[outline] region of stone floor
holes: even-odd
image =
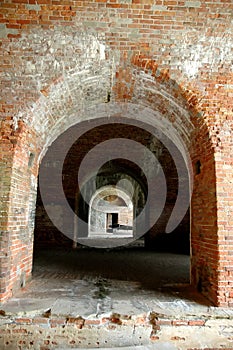
[[[189,257],[185,255],[168,254],[151,252],[140,248],[103,250],[91,249],[79,249],[74,251],[65,249],[60,249],[36,251],[34,257],[33,280],[20,292],[5,305],[6,312],[31,312],[40,308],[52,308],[53,314],[64,314],[79,315],[86,317],[102,314],[110,311],[128,314],[138,314],[152,310],[174,314],[178,312],[185,313],[194,306],[201,312],[208,309],[209,305],[208,301],[197,294],[192,292],[189,286]]]
[[[153,251],[144,250],[141,246],[135,246],[127,249],[123,248],[104,250],[100,249],[82,248],[76,250],[60,249],[35,250],[34,261],[33,278],[25,287],[6,303],[1,306],[2,316],[0,324],[7,325],[6,318],[11,320],[14,326],[16,317],[56,317],[70,319],[85,319],[89,323],[104,324],[103,320],[111,319],[113,314],[116,319],[129,320],[135,320],[138,325],[143,327],[146,319],[153,317],[157,320],[153,331],[155,336],[151,338],[151,329],[146,328],[139,330],[141,342],[137,342],[131,334],[128,341],[126,332],[119,329],[120,333],[109,335],[109,329],[105,336],[112,347],[123,346],[135,348],[140,345],[139,349],[216,349],[233,349],[233,309],[214,308],[208,301],[190,288],[189,281],[189,256],[166,253],[157,253]],[[84,348],[99,348],[102,343],[95,340],[95,344],[89,343]],[[120,322],[126,326],[130,327],[128,320]],[[84,341],[78,348],[85,345]],[[0,349],[10,349],[6,346]],[[135,328],[135,323],[130,326]],[[196,326],[195,330],[190,325]],[[45,349],[53,349],[52,346]],[[155,340],[152,345],[151,339]]]

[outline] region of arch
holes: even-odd
[[[76,215],[74,221],[74,246],[76,246],[75,241],[79,242],[80,237],[82,239],[79,243],[84,243],[83,238],[88,237],[89,228],[85,224],[85,222],[89,222],[89,210],[92,198],[99,189],[107,186],[111,186],[115,188],[120,188],[126,192],[131,197],[133,204],[133,213],[132,218],[135,219],[141,214],[141,218],[145,220],[148,215],[148,211],[142,212],[145,206],[147,195],[147,182],[144,175],[143,177],[140,173],[140,168],[138,168],[134,162],[126,162],[123,168],[122,163],[118,164],[121,160],[125,161],[125,159],[115,159],[114,165],[108,162],[103,165],[103,167],[99,168],[98,172],[94,174],[90,169],[89,175],[83,182],[79,180],[75,195],[75,207],[74,211]],[[124,245],[131,242],[128,242],[124,239],[121,241],[119,240],[114,243],[114,246]],[[83,134],[85,139],[89,135],[88,138],[92,137],[89,134]],[[137,227],[136,222],[134,222],[132,226]],[[135,229],[134,231],[135,237],[137,232]],[[89,245],[94,243],[92,242],[88,242]],[[76,145],[74,149],[78,149]]]
[[[90,122],[89,127],[93,127],[92,121],[98,125],[98,122],[105,124],[112,120],[116,122],[120,120],[121,123],[129,124],[140,123],[151,132],[151,128],[155,130],[156,137],[161,140],[171,152],[177,160],[176,164],[179,168],[181,161],[185,174],[186,183],[191,193],[192,187],[192,161],[194,161],[196,156],[200,156],[200,145],[196,147],[190,158],[190,149],[192,149],[195,132],[194,117],[193,111],[190,111],[187,101],[174,86],[173,80],[157,81],[151,74],[139,69],[132,69],[132,75],[134,78],[134,91],[131,100],[126,102],[103,102],[102,97],[100,103],[95,100],[85,104],[85,106],[80,106],[79,101],[79,95],[75,96],[72,106],[67,105],[66,116],[63,110],[55,117],[54,105],[59,101],[62,92],[68,81],[75,81],[75,74],[54,84],[49,90],[45,100],[45,96],[42,96],[29,112],[38,116],[38,124],[45,116],[47,121],[42,133],[33,120],[31,127],[38,132],[36,136],[38,140],[38,158],[40,162],[48,148],[56,138],[70,127],[76,125],[85,120]],[[203,263],[204,247],[201,252],[194,248],[195,254],[192,259],[193,265],[193,283],[197,285],[200,281],[201,267]],[[95,83],[90,78],[91,84],[97,84],[98,77],[103,75],[103,69],[110,70],[104,66],[99,68],[98,73],[95,77]],[[106,100],[106,92],[111,86],[108,79],[102,96]],[[206,270],[202,275],[201,280],[210,280],[211,277]],[[76,133],[70,140],[67,149],[71,146],[73,142],[78,136]],[[201,132],[208,132],[208,128],[202,118],[201,120],[204,126]],[[205,293],[208,294],[212,286],[211,281]],[[211,170],[214,175],[215,170],[213,162]],[[209,150],[211,148],[211,140],[208,139]],[[210,161],[213,161],[213,154],[210,152]],[[140,86],[143,87],[144,95],[141,94]],[[51,91],[55,91],[58,86],[57,92],[54,96]],[[79,80],[79,86],[86,81]],[[65,98],[68,100],[70,95],[68,93]],[[218,280],[215,276],[215,283]],[[179,209],[175,212],[179,214]],[[199,238],[195,238],[197,243]],[[217,286],[216,285],[215,294],[216,295]],[[51,103],[45,101],[52,101]],[[85,131],[80,130],[81,133]],[[192,155],[196,152],[195,156]]]
[[[107,233],[115,233],[113,237],[115,238],[120,237],[133,237],[133,208],[134,206],[130,194],[126,192],[126,190],[117,186],[109,186],[104,186],[97,190],[93,195],[91,199],[89,207],[88,234],[89,237],[97,236],[104,237],[112,237]],[[116,216],[120,216],[116,222],[108,225],[108,215],[114,213],[118,215]],[[101,225],[97,225],[97,219],[96,215],[103,218]],[[108,196],[114,197],[113,200],[106,200],[107,195]],[[109,231],[111,225],[113,230]],[[124,233],[124,229],[126,230]]]

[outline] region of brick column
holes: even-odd
[[[10,297],[15,290],[23,286],[31,274],[32,266],[33,240],[34,218],[37,184],[37,174],[35,136],[21,122],[15,132],[10,124],[5,123],[2,128],[2,136],[0,145],[2,157],[0,170],[1,178],[1,215],[0,219],[1,231],[0,243],[1,247],[0,264],[0,300],[3,301]]]
[[[193,163],[194,183],[191,207],[191,283],[197,288],[199,292],[203,294],[216,305],[218,305],[218,300],[217,296],[218,290],[218,268],[219,264],[218,241],[217,214],[216,179],[214,149],[213,145],[209,137],[209,133],[206,126],[203,125],[201,120],[195,122],[196,128],[193,138],[193,143],[191,149],[191,155]]]
[[[7,281],[10,277],[9,267],[10,263],[9,254],[9,249],[10,243],[8,227],[8,218],[10,195],[11,182],[12,164],[13,160],[14,144],[10,138],[11,132],[11,121],[6,121],[1,123],[0,154],[0,234],[1,232],[0,239],[0,299],[7,297],[9,293],[6,293],[6,289]]]
[[[209,154],[209,156],[201,160],[201,172],[194,175],[194,187],[191,210],[191,245],[192,249],[191,266],[191,276],[192,284],[203,294],[217,306],[218,274],[218,247],[217,224],[216,192],[214,160],[213,159],[213,155]]]
[[[233,150],[229,138],[233,138],[229,134],[228,143],[226,139],[220,152],[217,152],[215,157],[216,159],[216,182],[217,194],[218,222],[218,247],[219,253],[218,276],[218,291],[217,295],[218,301],[218,305],[226,307],[233,307],[233,182],[233,163],[232,158]]]
[[[194,175],[194,188],[192,202],[192,282],[200,292],[207,296],[215,305],[225,307],[233,307],[233,301],[233,211],[233,196],[232,183],[233,167],[232,156],[233,152],[232,141],[232,125],[227,121],[221,125],[219,135],[213,144],[204,135],[205,128],[196,136],[195,141],[193,162],[195,174]]]

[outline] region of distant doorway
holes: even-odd
[[[117,228],[119,224],[118,219],[119,221],[119,214],[117,213],[107,213],[107,231],[111,229],[112,227],[112,229]]]

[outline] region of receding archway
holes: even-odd
[[[159,109],[152,105],[153,109],[149,108],[151,107],[148,99],[145,107],[144,102],[142,99],[142,104],[124,103],[111,103],[95,105],[85,109],[80,115],[72,111],[66,121],[57,120],[57,121],[50,130],[50,134],[48,135],[45,143],[41,150],[39,158],[41,160],[49,145],[64,131],[71,125],[75,125],[81,118],[85,116],[85,120],[90,121],[101,121],[101,124],[108,124],[111,116],[116,120],[116,116],[120,118],[122,123],[126,125],[134,123],[135,120],[138,123],[143,123],[143,128],[153,127],[156,131],[155,135],[160,141],[164,141],[169,150],[175,151],[172,155],[176,159],[177,153],[179,161],[176,165],[182,163],[186,172],[183,177],[186,182],[185,187],[189,186],[191,178],[189,171],[191,168],[189,153],[189,148],[191,144],[193,130],[195,130],[185,106],[185,101],[169,105],[170,110],[162,113]],[[200,273],[201,259],[192,258],[193,266],[193,275],[195,275],[194,284],[198,283]],[[144,84],[149,81],[143,76],[138,76],[138,84],[141,78]],[[176,205],[176,210],[179,220],[181,215],[180,209],[177,211],[180,207]],[[168,103],[168,99],[166,95],[159,96],[165,99],[164,104]],[[74,139],[71,137],[68,143],[70,148]],[[170,122],[170,118],[173,113],[175,121]],[[149,221],[153,219],[153,210],[150,215]],[[201,279],[205,279],[205,271]],[[150,85],[154,83],[151,77]],[[155,90],[155,95],[157,94],[158,86]],[[199,255],[196,249],[192,251]],[[182,122],[184,122],[184,125],[181,129]],[[194,266],[198,264],[198,269]],[[169,224],[173,225],[172,220]],[[178,187],[182,190],[182,186]],[[69,210],[68,215],[69,218]]]
[[[114,238],[125,237],[133,237],[133,228],[134,208],[132,200],[128,194],[121,188],[113,186],[105,186],[96,191],[91,199],[89,207],[88,232],[88,237],[111,237],[112,233]]]

